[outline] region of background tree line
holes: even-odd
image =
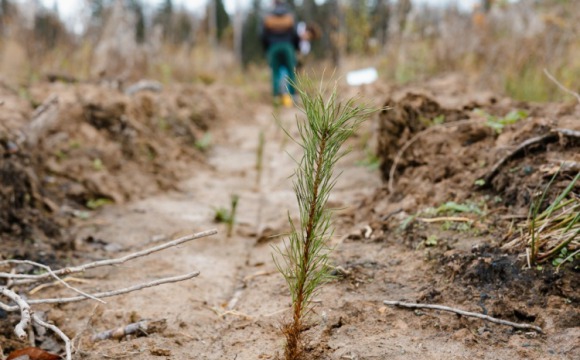
[[[143,43],[160,32],[164,42],[191,47],[201,44],[208,44],[239,51],[239,58],[244,65],[262,60],[263,56],[258,34],[260,18],[268,9],[273,1],[267,0],[253,0],[250,7],[236,10],[236,14],[227,14],[223,0],[209,0],[204,13],[193,13],[183,6],[176,6],[172,0],[166,0],[159,6],[153,7],[142,0],[85,0],[88,18],[82,32],[78,33],[61,19],[58,7],[50,8],[43,7],[38,0],[30,0],[25,6],[28,12],[33,9],[28,28],[33,34],[32,38],[36,50],[49,49],[60,43],[72,44],[80,41],[98,39],[115,3],[120,1],[128,12],[132,13],[135,19],[135,40],[139,43]],[[370,48],[387,43],[389,24],[393,14],[406,17],[411,8],[411,0],[399,0],[397,4],[387,0],[355,0],[351,1],[329,0],[319,5],[315,0],[289,0],[288,4],[295,12],[299,20],[315,24],[322,30],[320,40],[313,44],[313,54],[320,58],[332,58],[337,62],[340,53],[364,53],[374,50]],[[14,0],[0,0],[0,34],[5,35],[22,24],[21,19],[24,15]],[[399,21],[404,27],[405,21]],[[242,20],[236,23],[235,18]]]
[[[446,71],[458,71],[476,77],[481,84],[519,99],[540,100],[553,97],[555,92],[547,85],[542,69],[547,67],[569,87],[580,74],[580,59],[577,15],[580,11],[580,0],[480,0],[472,11],[461,11],[456,8],[428,8],[407,0],[286,0],[300,21],[316,24],[322,36],[313,43],[311,57],[348,69],[357,66],[375,66],[386,80],[403,83],[433,76]],[[146,76],[164,81],[211,80],[215,75],[243,64],[246,69],[253,63],[264,63],[264,56],[258,32],[260,19],[272,4],[272,0],[251,0],[249,6],[227,13],[222,0],[207,0],[204,11],[195,13],[171,0],[164,0],[160,5],[152,6],[146,0],[84,0],[84,8],[75,24],[62,22],[58,7],[43,8],[38,1],[0,0],[0,71],[5,78],[21,72],[16,81],[25,84],[54,69],[82,78],[141,78]],[[112,19],[125,24],[121,26],[111,26]],[[133,73],[128,75],[122,70],[129,67]]]

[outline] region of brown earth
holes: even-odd
[[[0,210],[13,217],[2,226],[2,236],[12,247],[2,247],[3,256],[25,256],[46,260],[30,250],[22,251],[24,230],[43,234],[30,249],[46,245],[45,254],[55,254],[53,263],[66,263],[55,239],[67,245],[74,262],[118,256],[187,232],[218,228],[220,234],[114,268],[88,272],[83,290],[112,289],[197,269],[202,275],[189,281],[151,288],[109,300],[105,306],[87,302],[42,308],[55,323],[76,340],[77,358],[272,359],[280,355],[284,342],[278,327],[289,315],[290,295],[272,260],[272,247],[281,245],[280,234],[288,230],[287,211],[295,218],[297,210],[290,177],[301,149],[288,140],[273,120],[271,108],[228,88],[169,88],[158,94],[145,93],[132,97],[94,86],[43,85],[29,91],[37,105],[55,91],[61,100],[60,113],[70,114],[42,136],[35,151],[20,145],[14,131],[28,124],[32,107],[14,95],[10,119],[20,119],[3,134],[3,202]],[[339,163],[340,179],[329,201],[336,211],[333,261],[337,277],[316,297],[307,353],[314,359],[577,359],[580,351],[579,268],[578,259],[556,271],[549,262],[540,269],[526,269],[522,248],[502,249],[512,220],[526,214],[532,197],[551,179],[554,167],[563,161],[578,163],[578,139],[560,135],[511,158],[486,184],[475,186],[477,180],[485,178],[494,163],[523,141],[556,128],[579,130],[579,104],[526,104],[474,91],[456,77],[446,77],[406,88],[363,87],[363,94],[391,107],[369,122],[350,143],[354,150]],[[442,304],[517,322],[542,326],[544,335],[436,311],[412,311],[384,306],[383,299]],[[94,333],[125,325],[140,319],[167,319],[167,329],[145,336],[90,343],[87,338]],[[411,217],[452,201],[472,210],[462,215],[473,219],[469,226],[459,222],[427,223]],[[241,197],[233,237],[227,238],[224,224],[212,225],[217,207],[228,207],[233,193]],[[488,114],[503,117],[510,111],[525,109],[529,116],[497,132],[485,124]],[[389,173],[397,153],[408,140],[426,128],[433,128],[403,152],[389,190]],[[571,166],[559,175],[548,196],[551,200],[578,171]],[[264,169],[260,178],[255,170],[259,132],[265,135]],[[26,345],[15,341],[8,325],[0,338],[6,352]],[[190,144],[210,130],[213,142],[204,154]],[[295,133],[293,109],[279,112],[279,120]],[[375,171],[367,153],[377,143],[382,171]],[[87,200],[112,199],[116,204],[87,209]],[[34,296],[63,295],[64,291],[49,287]],[[17,318],[0,314],[0,321],[13,325]],[[171,119],[161,129],[158,119]],[[97,157],[103,168],[94,169]],[[27,219],[23,225],[13,219]]]

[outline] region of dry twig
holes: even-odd
[[[41,326],[46,328],[52,331],[58,335],[63,341],[65,344],[66,360],[72,360],[71,342],[67,335],[61,330],[56,326],[43,321],[38,315],[34,314],[33,313],[32,317],[34,321],[35,322]]]
[[[448,217],[427,218],[417,218],[417,220],[428,223],[441,222],[451,221],[458,222],[474,222],[474,219],[473,219],[466,217],[456,217],[450,216]]]
[[[11,290],[4,287],[0,287],[0,294],[8,298],[16,303],[17,305],[13,307],[6,306],[3,304],[2,309],[6,311],[14,311],[20,309],[21,314],[20,321],[14,328],[14,332],[19,339],[23,340],[27,338],[26,330],[30,324],[31,318],[30,307],[28,303],[17,294]]]
[[[92,336],[91,341],[95,342],[104,340],[109,339],[120,339],[128,335],[136,333],[141,333],[148,334],[165,330],[167,326],[167,322],[164,318],[160,320],[143,320],[138,322],[132,323],[122,327],[101,332]]]
[[[558,81],[546,68],[544,68],[544,72],[547,77],[553,82],[563,91],[575,97],[578,101],[580,104],[580,94],[577,93],[567,88]]]
[[[121,295],[124,294],[163,284],[184,281],[200,275],[198,271],[196,271],[191,273],[177,276],[158,279],[150,282],[140,284],[125,288],[110,291],[91,294],[94,298],[103,298]],[[60,298],[34,299],[25,301],[30,305],[45,304],[58,304],[82,301],[87,299],[85,296],[75,296],[77,297]],[[18,306],[8,306],[3,309],[9,311],[14,311],[18,309]]]
[[[510,160],[517,155],[518,155],[528,148],[532,146],[537,144],[549,142],[557,140],[557,134],[552,132],[544,135],[528,139],[523,142],[519,145],[512,151],[495,163],[491,170],[487,174],[484,178],[486,184],[490,184],[494,177],[498,174],[500,169]]]
[[[83,272],[90,269],[99,267],[117,265],[121,264],[133,259],[146,256],[151,254],[168,248],[177,246],[183,243],[196,239],[216,234],[217,230],[214,229],[185,236],[160,245],[137,252],[115,259],[109,259],[97,261],[74,267],[69,267],[54,271],[53,272],[54,275],[59,275]],[[27,284],[40,281],[52,276],[52,274],[48,273],[36,275],[3,273],[0,273],[0,278],[17,279],[12,283],[15,285]],[[5,261],[0,261],[0,265],[11,263],[9,259]]]
[[[485,184],[490,184],[494,177],[498,174],[500,169],[510,160],[532,146],[538,144],[557,141],[559,134],[569,137],[575,137],[580,138],[580,131],[577,131],[568,129],[556,128],[558,129],[553,129],[548,133],[544,135],[528,139],[519,144],[515,149],[496,162],[489,172],[484,176]]]
[[[33,261],[27,260],[5,260],[4,263],[17,264],[26,264],[35,266],[46,270],[49,275],[56,279],[57,282],[74,291],[86,297],[87,298],[95,300],[102,303],[106,303],[105,302],[70,285],[54,273],[52,269],[48,266]]]
[[[551,130],[553,131],[569,137],[575,137],[580,138],[580,131],[570,130],[572,129],[566,129],[559,128]]]
[[[6,278],[10,286],[41,282],[52,277],[69,288],[77,292],[80,296],[64,298],[39,299],[25,300],[15,292],[9,289],[8,285],[0,287],[0,295],[5,297],[17,304],[10,306],[0,301],[0,309],[9,312],[20,310],[20,321],[15,327],[14,331],[17,337],[22,340],[27,338],[26,330],[30,328],[31,321],[56,333],[65,343],[66,355],[67,360],[72,360],[71,341],[57,326],[45,322],[31,310],[30,306],[37,304],[48,304],[73,302],[85,300],[88,298],[98,300],[102,298],[119,295],[163,284],[187,280],[199,275],[199,271],[172,277],[167,277],[121,289],[91,294],[86,293],[71,286],[61,279],[58,275],[82,272],[92,268],[117,265],[136,258],[145,256],[192,240],[211,235],[216,234],[217,230],[210,230],[182,237],[178,239],[116,259],[109,259],[94,262],[75,267],[66,268],[54,271],[49,266],[26,260],[10,260],[0,261],[0,265],[19,264],[28,264],[44,268],[48,273],[37,275],[19,274],[12,271],[8,273],[0,273],[0,278]]]
[[[33,295],[43,290],[44,289],[55,286],[61,283],[59,282],[61,281],[52,281],[54,282],[41,284],[37,286],[28,292],[29,295]],[[78,278],[70,276],[66,276],[68,277],[62,278],[62,281],[67,282],[65,283],[75,282],[83,284],[87,284],[91,283],[91,280],[82,278]]]
[[[429,304],[425,304],[409,303],[398,301],[390,301],[386,300],[382,302],[386,305],[390,305],[411,308],[424,308],[444,311],[451,312],[461,315],[470,317],[474,317],[495,323],[509,326],[520,329],[527,329],[534,330],[540,333],[544,333],[540,327],[533,325],[516,323],[500,319],[495,318],[490,316],[478,313],[469,312],[462,310],[445,306]]]

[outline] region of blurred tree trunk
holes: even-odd
[[[242,63],[244,67],[247,67],[250,63],[263,61],[263,51],[260,37],[259,36],[259,29],[261,20],[260,16],[262,8],[261,0],[253,0],[251,9],[244,22],[242,32],[242,46],[241,50],[242,56]]]
[[[130,9],[126,8],[121,0],[116,0],[107,19],[100,38],[94,50],[92,59],[91,76],[94,78],[120,81],[120,82],[141,77],[147,67],[148,58],[147,57],[137,43],[136,30],[136,24],[137,20],[135,15]]]
[[[173,8],[173,4],[171,0],[166,0],[159,10],[155,16],[154,23],[162,25],[164,39],[167,40],[172,39],[172,31],[173,15],[174,13]]]
[[[142,43],[145,41],[146,31],[145,19],[142,0],[130,0],[129,5],[130,9],[132,10],[135,15],[136,19],[135,30],[136,36],[136,40],[138,43]]]
[[[333,65],[337,68],[341,66],[341,61],[344,45],[343,20],[343,16],[340,3],[338,0],[329,0],[330,13],[329,24],[329,37],[330,49],[331,57]]]
[[[213,0],[214,4],[214,8],[216,32],[216,39],[218,43],[222,41],[222,38],[226,30],[230,25],[230,19],[228,13],[226,12],[223,0]]]
[[[374,14],[373,19],[373,33],[379,43],[379,45],[383,51],[385,51],[388,38],[388,33],[389,25],[391,14],[390,9],[390,5],[388,0],[377,0],[375,7],[372,12]]]
[[[8,0],[1,0],[0,7],[0,35],[6,35],[7,29],[11,20],[15,18],[16,9],[12,3]]]
[[[405,30],[408,16],[412,9],[412,5],[411,0],[399,0],[397,4],[397,8],[398,28],[399,34],[402,34]]]
[[[369,17],[369,10],[366,3],[366,0],[353,0],[350,7],[346,11],[345,17],[346,23],[346,45],[348,53],[359,54],[366,54],[368,51],[368,45],[369,39],[372,35],[371,25]]]
[[[237,63],[242,65],[242,44],[243,36],[242,38],[243,22],[243,17],[240,0],[236,0],[236,6],[235,10],[233,32],[234,30],[234,51]]]
[[[208,34],[210,43],[214,48],[218,46],[217,29],[217,5],[215,0],[210,0],[208,4],[208,9],[207,13],[208,21]]]
[[[482,0],[482,2],[483,8],[485,12],[489,12],[491,9],[493,2],[493,0]]]
[[[302,5],[303,9],[302,14],[302,19],[307,22],[316,21],[321,19],[317,19],[317,5],[314,0],[304,0]]]

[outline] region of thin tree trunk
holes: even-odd
[[[242,44],[243,36],[242,38],[243,24],[243,17],[240,0],[236,0],[236,4],[233,29],[234,31],[234,51],[237,63],[242,65]]]

